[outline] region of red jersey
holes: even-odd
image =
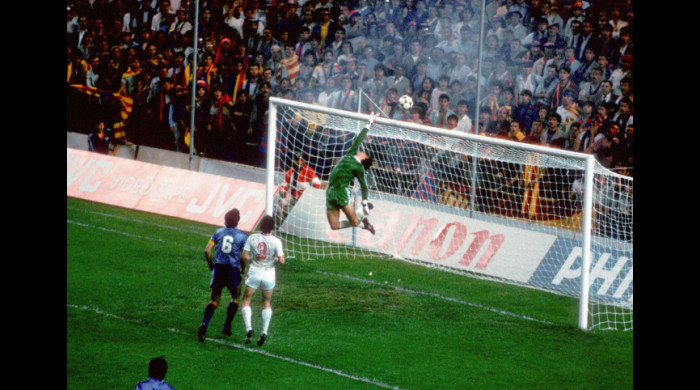
[[[285,175],[284,184],[283,182],[279,190],[286,191],[291,190],[291,195],[295,198],[299,198],[306,188],[312,187],[320,189],[321,187],[321,182],[315,171],[306,164],[305,163],[298,173],[292,168],[288,170]]]

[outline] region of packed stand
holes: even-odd
[[[392,119],[594,154],[602,165],[631,175],[633,164],[633,12],[631,0],[578,1],[560,0],[524,0],[486,1],[483,46],[479,47],[481,0],[305,0],[249,1],[237,0],[200,0],[197,53],[193,50],[195,5],[189,0],[87,0],[67,2],[67,106],[69,131],[90,133],[98,122],[108,124],[115,140],[189,153],[192,111],[194,115],[194,148],[198,155],[264,167],[264,139],[270,95],[356,112],[360,101],[364,112],[379,110]],[[413,108],[404,110],[396,103],[403,94],[413,97]],[[192,82],[197,92],[192,106]],[[479,50],[483,57],[478,78]]]

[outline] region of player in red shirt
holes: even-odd
[[[290,208],[295,204],[306,189],[311,187],[321,189],[321,182],[315,171],[306,162],[302,154],[296,152],[294,159],[292,168],[286,171],[284,180],[279,189],[279,196],[277,213],[278,217],[278,223],[286,217]]]

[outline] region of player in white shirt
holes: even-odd
[[[247,275],[245,279],[245,287],[241,307],[241,312],[246,328],[245,344],[250,343],[253,335],[251,320],[252,312],[250,306],[251,297],[260,288],[262,295],[262,331],[256,345],[262,346],[266,339],[272,314],[271,301],[276,281],[275,264],[276,260],[281,264],[285,263],[284,254],[281,240],[271,234],[274,227],[274,218],[266,214],[262,219],[260,225],[262,233],[255,233],[250,235],[244,247],[241,257],[247,270]]]

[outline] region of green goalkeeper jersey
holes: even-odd
[[[365,174],[363,166],[355,157],[360,145],[365,137],[369,129],[365,127],[358,135],[347,154],[344,156],[332,170],[330,174],[328,188],[326,192],[327,198],[340,200],[345,198],[346,191],[354,178],[357,177],[360,183],[362,194],[362,199],[365,200],[368,198],[368,189],[365,178]],[[343,201],[339,204],[343,206]]]

